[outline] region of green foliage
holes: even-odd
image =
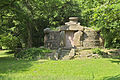
[[[94,26],[100,30],[101,30],[101,33],[105,40],[105,47],[120,48],[120,34],[119,36],[120,32],[119,34],[120,30],[120,13],[119,15],[120,11],[120,7],[119,9],[120,3],[119,5],[120,1],[118,0],[110,0],[112,1],[106,0],[104,3],[98,6],[92,10],[94,12],[91,17],[91,22],[89,23],[93,26]]]
[[[102,49],[98,48],[94,48],[93,50],[92,48],[92,53],[95,54],[103,55],[104,52],[100,50]]]
[[[64,24],[68,19],[70,16],[75,16],[79,17],[79,22],[80,20],[81,25],[94,28],[95,30],[99,30],[101,31],[101,35],[105,40],[105,47],[110,48],[120,48],[120,7],[119,9],[120,3],[119,5],[120,1],[118,0],[2,0],[0,4],[0,35],[4,36],[5,33],[10,33],[6,35],[8,36],[9,34],[13,35],[13,33],[15,37],[19,38],[19,40],[22,45],[24,44],[25,45],[21,47],[29,48],[32,47],[38,47],[43,45],[43,40],[44,36],[43,29],[48,27],[49,28],[55,29],[57,27]],[[11,28],[13,28],[16,30],[11,30]]]
[[[17,53],[15,57],[18,59],[28,60],[32,60],[43,59],[45,58],[45,54],[52,52],[51,50],[44,48],[30,48],[28,49],[20,51],[22,52]]]
[[[9,35],[2,37],[0,43],[1,41],[1,46],[5,47],[7,49],[14,50],[19,46],[21,46],[20,43],[19,39],[17,37],[13,36],[10,34]]]
[[[80,6],[79,8],[81,9],[81,13],[80,13],[82,21],[84,21],[81,24],[86,26],[94,28],[96,30],[101,31],[101,35],[105,40],[105,47],[108,48],[120,48],[120,32],[119,34],[120,30],[120,7],[119,9],[120,4],[120,0],[86,0],[88,1],[84,0],[78,0],[81,1],[77,3],[81,4],[78,6]]]
[[[0,21],[2,28],[0,28],[2,33],[9,32],[8,29],[12,27],[15,27],[17,30],[17,32],[13,31],[14,32],[17,34],[16,37],[19,37],[20,41],[23,44],[25,44],[25,47],[29,48],[32,47],[38,47],[42,45],[43,45],[43,40],[44,36],[43,29],[47,27],[52,27],[54,28],[64,24],[68,19],[71,16],[75,16],[79,15],[78,11],[81,10],[77,7],[80,6],[75,2],[77,1],[67,0],[45,0],[47,1],[41,0],[10,0],[6,2],[4,1],[3,0],[1,4],[0,2],[2,9],[0,12],[1,19]],[[7,3],[9,5],[5,6]],[[4,7],[3,8],[2,6],[4,5]],[[9,4],[10,3],[10,6]]]

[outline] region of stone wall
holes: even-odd
[[[74,39],[73,37],[75,47],[78,48],[92,48],[101,47],[100,40],[99,41],[100,36],[99,35],[96,31],[90,30],[85,30],[82,32],[83,31],[78,31],[74,33]],[[64,32],[56,31],[50,31],[47,33],[45,33],[44,41],[44,45],[46,48],[53,49],[59,49],[57,48],[65,47],[65,33]]]
[[[48,33],[45,29],[44,31],[45,32],[44,41],[44,45],[46,48],[53,49],[58,49],[60,46],[60,32],[58,31],[53,31],[49,30]]]
[[[46,48],[54,49],[65,48],[82,48],[82,49],[86,48],[90,48],[103,47],[104,43],[103,45],[103,41],[99,33],[93,29],[88,27],[84,27],[79,24],[81,23],[78,23],[78,18],[76,17],[71,17],[69,22],[66,22],[65,25],[61,26],[59,29],[59,31],[53,31],[48,28],[44,29],[45,36],[44,40],[44,44]]]
[[[74,44],[76,48],[93,48],[100,47],[101,46],[99,38],[100,38],[100,36],[97,31],[94,30],[90,28],[84,27],[86,28],[82,31],[76,31],[74,34]]]
[[[99,38],[100,36],[95,30],[88,28],[87,27],[84,31],[83,38],[84,36],[83,41],[83,47],[89,48],[93,48],[100,47],[100,42]]]
[[[79,22],[78,23],[78,18],[76,17],[72,17],[68,19],[71,21],[65,23],[65,25],[64,25],[59,28],[59,31],[53,31],[49,29],[51,28],[48,28],[44,29],[45,36],[44,39],[44,46],[47,48],[51,49],[55,49],[57,50],[56,54],[51,53],[50,55],[45,55],[50,57],[54,58],[56,55],[58,59],[67,60],[71,59],[75,57],[100,57],[98,56],[93,54],[92,56],[91,53],[86,53],[89,51],[84,51],[85,49],[96,48],[100,48],[104,46],[104,41],[100,35],[100,33],[91,28],[87,27],[85,27],[81,26]],[[77,55],[78,51],[76,50],[83,50],[83,52],[80,51],[79,55],[78,53]],[[53,55],[55,56],[52,56]]]

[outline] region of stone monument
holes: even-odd
[[[93,48],[102,47],[100,40],[101,36],[98,34],[100,33],[91,28],[81,26],[79,22],[78,21],[78,17],[70,17],[69,20],[69,22],[66,22],[65,25],[61,26],[59,30],[57,31],[53,31],[48,28],[44,29],[45,36],[44,39],[44,43],[46,48],[55,49],[61,50],[61,53],[59,54],[63,55],[59,57],[61,58],[62,60],[65,55],[66,55],[70,58],[72,58],[75,54],[75,50],[78,49],[84,49]]]

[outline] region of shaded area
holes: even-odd
[[[120,64],[120,60],[109,60],[113,63],[115,63]]]
[[[4,51],[0,51],[0,80],[2,80],[7,79],[6,74],[16,73],[19,72],[28,71],[29,67],[31,67],[32,66],[31,61],[27,61],[21,60],[19,61],[14,58],[12,52],[11,54],[11,50],[10,52],[6,51],[8,52]],[[11,80],[13,79],[9,79],[7,80]]]
[[[120,49],[109,49],[111,50],[107,49],[103,49],[105,50],[100,51],[102,50],[98,51],[100,52],[97,51],[99,55],[101,55],[102,58],[109,58],[116,59],[120,59]]]
[[[6,57],[0,57],[0,80],[14,80],[12,79],[17,80],[24,80],[25,77],[25,79],[26,80],[26,79],[29,80],[30,77],[30,80],[33,80],[33,76],[32,78],[30,74],[30,76],[25,76],[25,73],[23,73],[30,70],[30,66],[31,67],[34,65],[32,63],[34,62],[35,63],[37,62],[32,61],[31,59],[31,61],[27,60],[17,60],[13,57],[10,56]],[[18,76],[9,76],[9,74],[13,74],[14,73]],[[44,62],[48,62],[46,61],[41,61],[38,63],[43,64]],[[17,75],[18,73],[22,73],[24,74],[20,76],[19,74],[19,76]]]
[[[19,61],[14,58],[13,55],[7,53],[10,53],[5,51],[0,51],[0,79],[5,76],[2,75],[6,74],[10,73],[8,74],[13,73],[15,73],[24,71],[28,71],[29,67],[31,67],[32,66],[31,61],[19,60]]]
[[[6,54],[12,54],[16,51],[11,51],[13,50],[6,52],[4,53]]]
[[[6,73],[10,72],[8,73],[12,72],[25,71],[31,66],[32,66],[30,62],[31,61],[18,61],[11,57],[0,57],[0,73]]]
[[[109,53],[111,53],[112,58],[115,59],[120,59],[120,49],[117,49],[113,51],[109,51]]]
[[[119,75],[106,77],[102,80],[120,80],[120,73]]]

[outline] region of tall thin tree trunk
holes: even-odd
[[[27,44],[27,48],[31,48],[32,46],[32,34],[31,25],[29,21],[27,24],[27,31],[28,35]]]

